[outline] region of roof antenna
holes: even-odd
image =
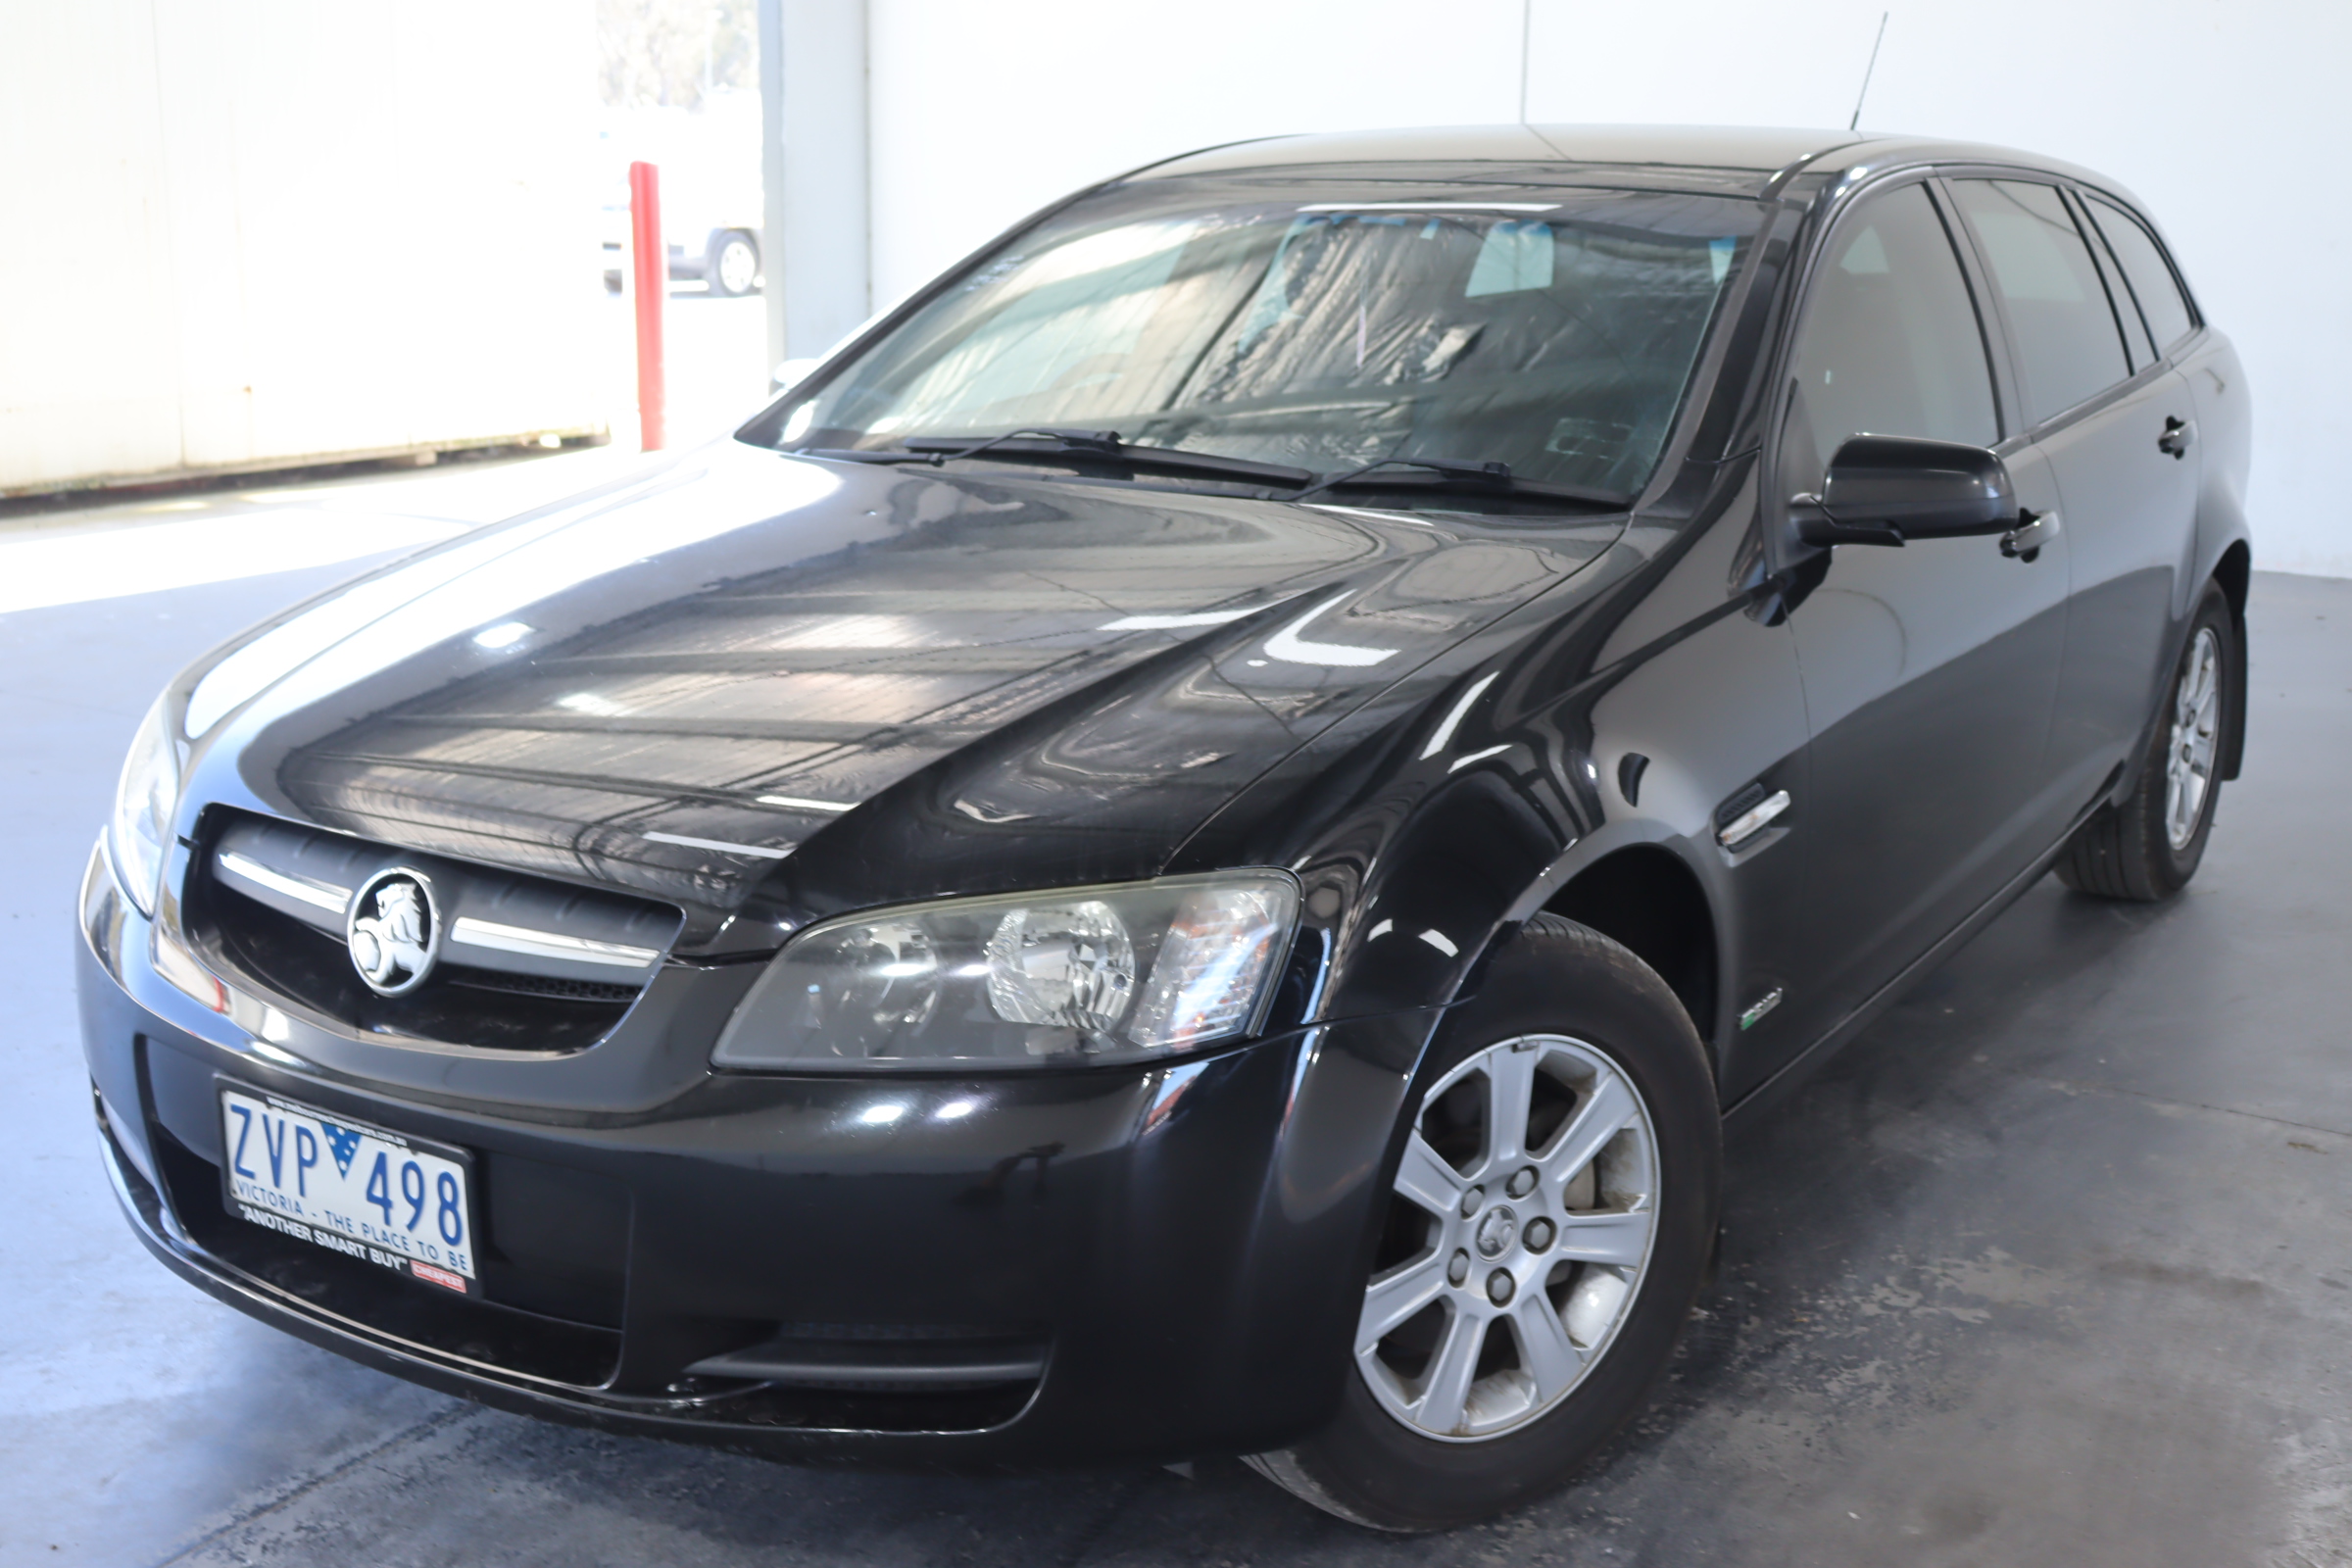
[[[1877,32],[1853,115],[1849,122],[1849,131],[1857,130],[1859,117],[1884,37],[1889,13],[1883,11],[1880,26]],[[1523,116],[1524,112],[1524,89],[1523,85]]]
[[[1532,0],[1522,0],[1522,35],[1519,103],[1519,121],[1524,126],[1528,122],[1529,67],[1529,53],[1532,28]]]

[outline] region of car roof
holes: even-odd
[[[1984,144],[1830,129],[1651,125],[1502,124],[1411,128],[1272,137],[1206,149],[1149,167],[1133,178],[1289,173],[1360,178],[1435,177],[1510,183],[1521,179],[1708,189],[1727,194],[1761,196],[1798,170],[1836,176],[1933,163],[1966,163],[2028,168],[2074,177],[2127,196],[2112,180],[2038,155]]]

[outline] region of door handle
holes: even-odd
[[[2164,430],[2157,440],[2158,449],[2178,460],[2184,458],[2195,438],[2196,428],[2194,421],[2181,419],[2176,416],[2167,416]]]
[[[2030,564],[2036,560],[2040,550],[2061,532],[2060,515],[2054,511],[2037,514],[2021,510],[2019,525],[2002,535],[1999,542],[2002,555]]]

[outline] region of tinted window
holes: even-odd
[[[1796,488],[1810,488],[1838,445],[1855,433],[1909,436],[1986,446],[1999,439],[1988,364],[1976,311],[1943,225],[1923,186],[1911,185],[1871,200],[1838,227],[1815,277],[1792,375],[1795,385],[1787,451]]]
[[[2034,423],[2073,407],[2130,373],[2118,323],[2088,249],[2054,187],[2018,181],[1959,180],[1952,189],[1982,240],[2017,340],[2028,422]]]
[[[2175,277],[2156,241],[2135,220],[2111,204],[2094,197],[2089,200],[2092,216],[2114,252],[2160,353],[2190,332],[2194,322]]]
[[[2100,234],[2096,222],[2082,221],[2086,213],[2078,198],[2069,205],[2090,241],[2106,292],[2123,330],[2132,370],[2136,372],[2156,361],[2158,353],[2151,341],[2141,314],[2133,302],[2113,251]]]
[[[1416,202],[1388,187],[1349,197],[1349,187],[1280,189],[1154,180],[1086,199],[1048,220],[962,277],[788,412],[780,439],[789,448],[890,448],[912,436],[983,437],[1040,425],[1115,429],[1129,441],[1335,471],[1391,457],[1501,460],[1526,478],[1624,493],[1638,491],[1655,465],[1715,309],[1758,218],[1753,203],[1709,197],[1519,188],[1486,200],[1456,194]]]

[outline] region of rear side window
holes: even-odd
[[[2137,220],[2114,205],[2094,196],[2088,198],[2088,209],[2115,255],[2160,353],[2169,349],[2193,329],[2193,319],[2174,274],[2155,239]]]
[[[1815,277],[1791,374],[1794,385],[1785,451],[1796,488],[1810,488],[1843,440],[1861,433],[1920,437],[1987,447],[1999,439],[1988,363],[1977,314],[1949,237],[1924,186],[1913,184],[1869,200],[1836,228]]]
[[[2159,358],[2144,321],[2120,270],[2114,254],[2078,196],[2067,204],[2090,244],[2109,300],[2123,331],[2132,371],[2135,374]]]
[[[2087,246],[2054,186],[2019,181],[1963,179],[1952,181],[1953,192],[1981,239],[2016,338],[2028,424],[2037,423],[2091,397],[2130,374],[2119,324]]]

